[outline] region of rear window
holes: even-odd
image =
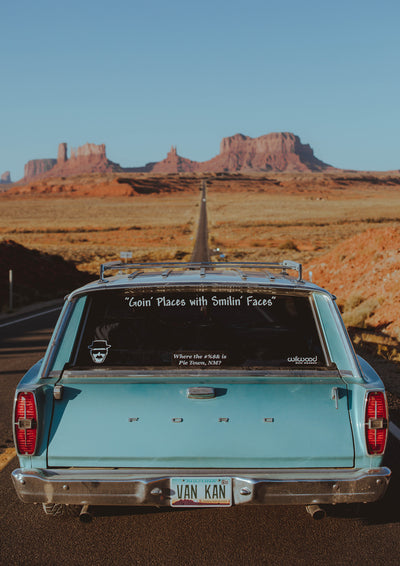
[[[162,367],[181,369],[255,368],[296,366],[326,367],[326,360],[315,321],[310,297],[301,295],[277,294],[255,292],[204,292],[188,291],[164,292],[150,291],[144,292],[119,290],[94,293],[89,295],[69,366],[74,368],[117,367],[143,368]]]

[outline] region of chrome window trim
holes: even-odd
[[[323,351],[325,358],[326,365],[333,367],[334,363],[330,355],[328,347],[318,311],[315,301],[314,293],[310,293],[310,302],[313,315],[318,334]]]
[[[54,361],[56,354],[58,345],[60,340],[63,336],[72,314],[74,305],[76,301],[69,296],[66,301],[61,312],[48,347],[44,358],[40,374],[40,378],[48,378],[50,369]]]
[[[351,341],[341,315],[338,307],[335,300],[332,299],[331,301],[328,301],[329,307],[331,311],[342,342],[353,367],[353,375],[357,377],[363,378],[363,374],[359,364]]]

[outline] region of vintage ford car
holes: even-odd
[[[44,359],[30,369],[17,387],[14,411],[14,436],[21,467],[11,474],[18,496],[26,503],[42,503],[47,514],[58,514],[80,505],[86,512],[89,505],[170,506],[213,506],[221,508],[241,504],[292,504],[308,506],[309,512],[321,512],[320,504],[374,502],[385,494],[391,471],[381,465],[388,433],[388,413],[384,386],[375,371],[354,352],[332,294],[302,278],[301,265],[287,261],[280,263],[138,264],[103,264],[100,280],[75,291],[67,298]]]

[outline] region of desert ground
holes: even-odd
[[[1,211],[0,228],[2,239],[11,239],[27,247],[62,256],[66,259],[73,260],[80,269],[98,273],[100,264],[105,261],[118,259],[121,251],[132,251],[135,260],[174,259],[181,250],[190,251],[196,219],[197,194],[185,196],[178,195],[158,197],[147,196],[136,198],[123,197],[117,198],[87,198],[65,199],[60,198],[38,199],[33,198],[23,199],[14,198],[0,201]]]
[[[101,261],[116,259],[121,251],[132,250],[135,261],[187,259],[191,253],[196,227],[200,196],[199,189],[202,176],[169,175],[154,177],[141,175],[111,176],[91,175],[74,179],[49,180],[15,188],[0,196],[0,238],[13,240],[25,246],[60,255],[75,262],[80,269],[96,272]],[[400,217],[400,175],[383,175],[272,174],[256,176],[232,175],[207,177],[210,245],[220,248],[229,260],[274,260],[286,257],[305,263],[321,256],[346,239],[370,228],[396,226]]]

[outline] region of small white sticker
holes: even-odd
[[[93,340],[92,344],[87,348],[89,348],[91,357],[94,363],[99,364],[103,364],[107,357],[109,348],[111,347],[106,340]]]
[[[307,364],[314,365],[318,364],[318,356],[312,357],[305,357],[293,356],[295,357],[290,357],[286,360],[290,363],[295,363],[296,365],[300,365]]]

